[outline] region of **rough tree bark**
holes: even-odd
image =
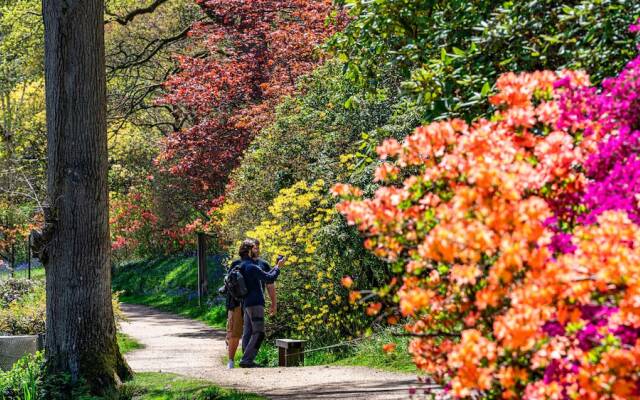
[[[45,69],[48,149],[48,179],[47,183],[49,206],[46,225],[42,237],[48,258],[46,266],[47,323],[45,348],[48,374],[69,373],[73,382],[86,382],[94,394],[100,394],[113,388],[131,374],[117,347],[116,332],[111,300],[110,244],[108,218],[106,106],[105,59],[104,52],[104,0],[43,0],[43,12],[45,31]]]

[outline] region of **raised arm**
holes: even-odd
[[[265,282],[269,284],[275,282],[280,272],[280,270],[278,266],[274,267],[271,271],[267,272],[265,272],[260,268],[255,265],[251,265],[252,270],[255,269],[255,273],[257,274],[259,280]]]
[[[270,308],[271,315],[275,315],[277,308],[277,303],[276,292],[275,283],[271,283],[266,286],[269,297],[271,301],[271,310]]]

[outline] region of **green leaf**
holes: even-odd
[[[350,109],[352,107],[353,97],[354,96],[351,96],[345,101],[344,106],[345,109]]]
[[[483,97],[487,96],[490,92],[491,91],[491,87],[488,82],[487,83],[486,81],[481,90],[481,96]]]

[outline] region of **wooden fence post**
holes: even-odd
[[[207,295],[208,289],[207,269],[206,260],[206,254],[207,250],[206,241],[206,235],[203,233],[197,233],[197,253],[198,275],[198,301],[201,306],[201,299]]]
[[[27,248],[27,258],[28,276],[28,280],[31,280],[31,234],[28,235]]]
[[[15,269],[16,265],[15,252],[15,244],[14,242],[11,246],[11,255],[10,266],[11,276],[12,278],[15,277]]]

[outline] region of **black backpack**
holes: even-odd
[[[240,269],[243,264],[238,265],[234,266],[229,270],[224,279],[224,286],[228,294],[237,300],[241,300],[247,295],[248,291],[244,277],[241,272]]]

